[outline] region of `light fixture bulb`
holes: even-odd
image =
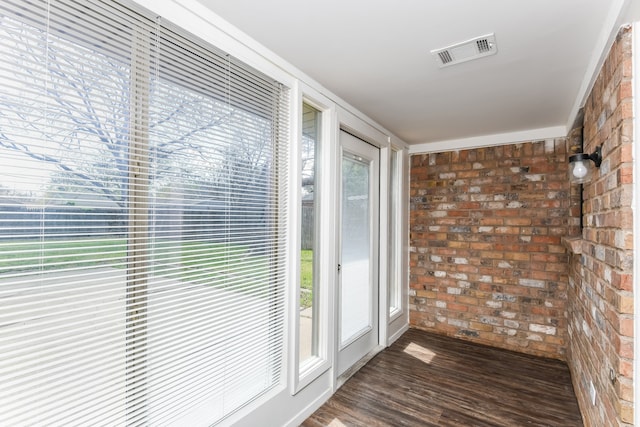
[[[585,177],[587,175],[588,171],[587,167],[585,167],[584,163],[581,161],[579,161],[574,164],[573,170],[572,172],[574,177],[581,179]]]
[[[574,154],[569,157],[569,167],[568,169],[570,182],[574,184],[580,184],[588,182],[592,179],[595,169],[600,166],[602,160],[601,151],[601,147],[597,147],[595,152],[593,154],[579,153]]]

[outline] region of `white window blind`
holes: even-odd
[[[231,57],[125,2],[92,0],[4,0],[0,7],[0,425],[23,426],[212,425],[281,383],[284,310],[284,254],[286,231],[287,116],[288,97],[286,88]]]

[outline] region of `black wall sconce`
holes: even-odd
[[[602,160],[602,146],[600,144],[592,154],[579,153],[570,156],[568,160],[569,162],[569,179],[572,184],[580,184],[590,181],[596,168],[600,167]]]

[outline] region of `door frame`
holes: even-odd
[[[340,261],[338,255],[340,251],[339,228],[337,224],[333,231],[335,239],[334,244],[335,263],[332,296],[334,311],[333,309],[332,342],[333,346],[332,363],[332,391],[334,392],[354,373],[387,345],[388,323],[389,319],[387,307],[388,303],[386,295],[387,280],[383,280],[387,271],[387,258],[388,226],[386,222],[388,218],[388,185],[386,177],[388,173],[388,159],[390,148],[390,139],[387,134],[338,105],[337,110],[337,124],[333,138],[335,142],[333,157],[336,168],[341,164],[340,132],[344,131],[380,149],[380,177],[378,247],[378,330],[377,347],[363,359],[342,375],[338,375],[338,355],[340,344],[340,340],[338,316],[338,290],[339,278],[337,270]],[[341,179],[335,176],[334,183],[336,189],[341,185]],[[336,208],[340,205],[335,194],[333,204]]]

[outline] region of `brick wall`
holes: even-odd
[[[435,154],[413,155],[411,161],[410,274],[411,326],[481,343],[537,355],[564,359],[566,347],[566,306],[568,275],[568,255],[561,242],[562,237],[572,232],[570,190],[567,175],[567,140],[558,139]]]
[[[631,74],[632,68],[631,29],[622,28],[598,77],[584,108],[584,151],[590,153],[602,143],[603,163],[591,183],[584,184],[583,229],[577,252],[571,256],[568,296],[568,330],[569,336],[568,361],[572,374],[575,389],[586,426],[601,427],[631,425],[633,421],[632,401],[633,321],[632,266],[633,262],[631,201],[632,197],[632,111]],[[596,403],[592,404],[589,391],[592,383],[596,393]]]

